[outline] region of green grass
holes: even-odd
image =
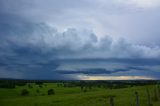
[[[0,88],[0,106],[109,106],[109,98],[110,96],[114,96],[115,106],[131,106],[132,103],[133,105],[134,106],[135,106],[135,96],[134,92],[137,91],[138,91],[140,100],[140,106],[148,106],[147,101],[147,96],[146,89],[147,87],[150,91],[151,95],[152,98],[154,94],[153,91],[155,86],[139,86],[127,88],[117,89],[112,89],[97,88],[95,87],[85,93],[80,89],[80,87],[67,88],[61,87],[57,87],[57,84],[54,84],[50,83],[48,84],[44,84],[48,86],[44,86],[43,84],[43,88],[39,88],[40,87],[32,83],[33,88],[28,88],[28,86],[24,86],[20,87],[18,86],[14,89],[4,89]],[[30,91],[28,96],[21,96],[20,94],[22,89],[24,89],[25,88]],[[55,91],[55,95],[47,95],[47,90],[51,88],[53,88]],[[160,100],[158,101],[152,101],[153,105],[154,106],[160,106]],[[40,90],[40,93],[35,92],[38,88]]]

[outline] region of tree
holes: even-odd
[[[23,89],[21,92],[22,97],[23,96],[27,96],[29,93],[30,92],[26,89]]]
[[[32,88],[34,87],[30,84],[28,84],[28,88]]]
[[[54,89],[49,89],[48,91],[48,95],[54,95],[55,94]]]
[[[86,87],[83,91],[84,93],[88,91],[87,90]]]
[[[38,86],[41,88],[43,88],[43,86],[41,85]]]
[[[40,93],[40,90],[38,89],[35,91],[38,93]]]

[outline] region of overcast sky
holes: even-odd
[[[160,30],[160,0],[15,0],[0,0],[0,77],[3,78],[52,79],[160,79]],[[89,62],[88,59],[94,60]],[[94,66],[98,63],[98,66]]]

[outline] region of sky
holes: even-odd
[[[148,79],[160,79],[160,19],[160,0],[15,0],[17,1],[9,0],[0,0],[0,78],[32,79],[42,79],[65,80],[125,80]]]

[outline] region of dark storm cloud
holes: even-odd
[[[73,29],[67,29],[66,31],[62,32],[58,32],[56,28],[51,27],[46,24],[42,23],[41,24],[31,23],[23,20],[23,22],[20,21],[11,17],[9,21],[6,21],[9,19],[2,18],[0,22],[1,45],[0,47],[1,51],[0,55],[14,56],[15,55],[22,56],[22,58],[24,54],[27,56],[34,56],[31,54],[35,54],[37,53],[43,55],[49,54],[53,55],[50,57],[69,58],[122,58],[158,58],[160,55],[160,48],[158,47],[150,47],[141,45],[137,45],[129,43],[125,40],[123,39],[115,40],[110,37],[109,36],[104,38],[98,39],[96,35],[92,31],[86,30],[82,30],[71,28]]]
[[[153,66],[160,65],[160,60],[159,58],[155,59],[151,58],[106,58],[108,59],[104,58],[83,58],[81,59],[59,59],[60,64],[61,63],[65,62],[63,63],[71,63],[69,64],[76,63],[83,63],[85,64],[93,62],[98,63],[114,63],[121,64],[119,63],[133,65],[131,66],[127,67],[132,69],[137,67],[132,67],[135,66]]]
[[[55,72],[62,74],[82,74],[92,75],[96,74],[94,75],[103,74],[111,74],[121,72],[125,72],[133,70],[138,70],[139,71],[144,70],[148,70],[148,69],[140,67],[126,67],[124,68],[119,69],[121,68],[118,69],[118,68],[110,70],[103,68],[92,68],[84,69],[70,70],[56,70]]]
[[[98,39],[94,33],[90,31],[80,31],[76,29],[68,29],[63,32],[58,32],[57,29],[51,27],[46,24],[42,23],[41,24],[33,23],[24,20],[20,18],[17,18],[13,16],[9,16],[4,13],[0,19],[0,39],[1,43],[0,48],[0,59],[1,77],[32,78],[32,79],[36,78],[45,79],[49,78],[54,79],[77,79],[66,75],[67,74],[92,74],[96,75],[101,74],[110,74],[129,71],[130,69],[127,68],[111,70],[107,70],[102,68],[98,68],[82,69],[83,70],[67,71],[59,70],[59,73],[57,68],[62,64],[69,61],[74,62],[74,61],[81,62],[88,62],[92,63],[94,61],[100,61],[121,63],[139,65],[159,65],[159,48],[153,48],[142,46],[130,44],[124,40],[120,40],[115,42],[112,38],[108,37],[103,39]],[[112,58],[110,59],[104,59],[106,58]],[[140,68],[136,70],[141,70]]]

